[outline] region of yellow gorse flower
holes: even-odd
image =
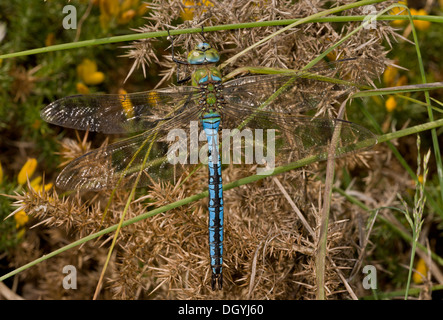
[[[125,0],[121,3],[120,7],[120,11],[122,12],[130,9],[135,6],[137,6],[139,2],[139,0]]]
[[[140,16],[144,15],[148,10],[148,7],[146,3],[142,3],[142,5],[141,3],[137,9],[137,15]]]
[[[408,78],[404,75],[403,75],[395,82],[394,86],[402,86],[407,84],[408,80]]]
[[[47,36],[45,40],[45,46],[51,46],[55,44],[55,34],[52,32],[50,32]]]
[[[397,103],[394,97],[395,96],[389,96],[385,103],[385,107],[388,112],[393,112],[395,109],[397,105]]]
[[[25,211],[21,210],[14,215],[15,223],[16,221],[17,237],[19,239],[23,237],[25,233],[25,229],[24,227],[29,220],[29,218]]]
[[[107,30],[112,19],[116,17],[120,11],[120,5],[119,0],[101,0],[99,1],[100,13],[101,13],[99,18],[102,29]]]
[[[125,24],[129,22],[136,14],[137,13],[136,10],[132,9],[129,9],[121,14],[118,19],[118,24]]]
[[[30,179],[31,177],[35,171],[35,170],[37,166],[37,161],[35,158],[32,158],[28,159],[21,169],[18,176],[17,180],[19,185],[24,185],[29,177]]]
[[[407,15],[407,10],[403,8],[399,7],[395,7],[390,11],[390,15]],[[394,20],[390,23],[395,26],[399,26],[405,23],[406,20]],[[407,1],[399,1],[399,4],[407,5]]]
[[[332,61],[338,60],[337,59],[337,53],[334,49],[334,51],[332,51],[327,54],[327,58]]]
[[[388,86],[393,86],[393,83],[394,85],[398,73],[398,69],[392,66],[388,65],[385,70],[383,74],[383,79],[384,83]]]
[[[44,191],[48,191],[53,187],[53,183],[49,183],[44,185],[44,186],[39,183],[31,187],[36,191],[36,192],[41,193]],[[41,179],[40,180],[41,182]]]
[[[31,158],[26,161],[26,162],[21,169],[17,178],[19,185],[24,185],[27,181],[27,179],[31,179],[31,178],[35,171],[37,166],[37,161],[35,158]],[[42,179],[41,175],[29,181],[31,182],[30,183],[31,188],[40,193],[43,189],[47,191],[54,185],[51,183],[46,184],[43,186],[41,185]]]
[[[41,176],[37,176],[37,177],[31,180],[30,182],[30,186],[34,189],[38,188],[39,187],[42,180],[42,177]]]
[[[183,20],[193,20],[194,8],[190,8],[190,6],[194,6],[195,5],[194,1],[188,0],[184,0],[183,3],[185,7],[184,6],[183,10],[180,14]]]
[[[413,20],[414,25],[417,29],[422,31],[426,30],[430,27],[431,23],[429,21],[417,20]],[[427,12],[423,9],[415,10],[417,9],[410,9],[411,15],[427,15]]]
[[[207,0],[202,0],[201,2],[197,1],[187,0],[183,0],[182,2],[184,6],[183,10],[180,14],[183,20],[192,20],[194,16],[194,11],[195,11],[194,7],[197,6],[210,7],[214,7],[214,5],[211,1]],[[208,10],[204,9],[203,11],[204,13]]]
[[[415,268],[416,270],[413,275],[412,278],[414,282],[414,283],[419,284],[423,283],[427,273],[428,269],[428,268],[425,262],[421,257],[417,262],[417,264]]]
[[[16,224],[16,228],[18,229],[26,224],[29,220],[29,218],[25,211],[22,210],[18,212],[14,215],[14,217]]]
[[[44,189],[44,191],[48,191],[49,190],[53,187],[53,183],[49,183],[47,184],[43,185],[45,186],[40,185],[39,188],[40,189],[35,191],[42,192]]]
[[[147,10],[147,6],[145,3],[140,5],[140,0],[125,0],[121,1],[117,0],[99,0],[100,13],[100,23],[103,30],[107,31],[112,21],[115,21],[119,24],[124,24],[128,23],[131,19],[137,15],[140,16],[144,14]]]
[[[99,3],[101,13],[110,16],[117,16],[120,10],[120,4],[119,0],[100,0]]]
[[[408,81],[407,76],[403,75],[399,77],[398,70],[398,69],[391,66],[388,66],[383,74],[383,80],[386,85],[392,87],[406,85]],[[397,102],[394,96],[389,96],[387,100],[385,102],[385,107],[388,112],[393,112],[397,106]]]
[[[1,165],[1,161],[0,164],[0,185],[2,183],[3,179],[3,169]]]
[[[77,74],[86,85],[95,85],[99,84],[103,82],[105,77],[104,73],[102,72],[97,71],[97,64],[93,61],[89,59],[84,59],[81,64],[80,63],[77,67]]]
[[[42,184],[41,186],[42,178],[43,177],[39,176],[35,178],[30,182],[31,188],[40,193],[44,190],[45,191],[47,191],[51,189],[53,185],[52,183],[45,184],[44,187]]]
[[[78,82],[76,85],[76,89],[78,93],[83,94],[89,94],[90,92],[89,88],[83,83],[82,82]]]

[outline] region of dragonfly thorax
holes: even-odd
[[[210,84],[221,83],[222,79],[222,76],[220,71],[217,67],[213,66],[202,66],[202,67],[194,71],[192,75],[192,84],[195,86],[200,86]]]
[[[224,102],[223,95],[221,92],[223,89],[221,83],[209,83],[200,85],[201,98],[200,99],[200,107],[203,112],[218,112],[223,106]]]

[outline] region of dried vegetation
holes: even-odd
[[[209,285],[210,277],[207,225],[207,198],[138,222],[122,229],[108,270],[100,298],[137,299],[218,299],[311,299],[315,297],[316,282],[314,261],[318,240],[323,191],[324,164],[320,163],[298,171],[272,177],[227,191],[225,195],[225,218],[224,291],[212,292]],[[52,250],[98,230],[118,223],[130,191],[117,190],[106,218],[102,223],[103,211],[111,192],[77,194],[62,197],[53,190],[42,194],[31,190],[24,195],[16,195],[16,201],[40,226],[30,231],[16,253],[15,268],[45,253],[48,246]],[[168,1],[153,0],[147,23],[136,31],[145,32],[176,28],[172,25],[182,12],[192,13],[192,20],[186,20],[179,28],[304,17],[324,9],[326,1],[304,1],[294,4],[290,1],[211,1],[211,5],[186,6],[180,0]],[[38,282],[32,296],[51,299],[70,298],[91,298],[113,234],[89,242],[42,263],[22,273],[22,277],[31,278]],[[358,26],[361,22],[343,24],[309,23],[276,37],[236,60],[224,73],[243,66],[260,66],[298,69]],[[328,299],[350,299],[353,293],[345,287],[341,276],[347,279],[357,265],[368,214],[333,192],[327,244],[326,288]],[[337,187],[341,180],[341,168],[346,166],[355,178],[347,191],[373,207],[392,205],[397,191],[409,187],[405,175],[399,174],[383,146],[337,162]],[[207,183],[207,173],[204,166],[183,183],[154,185],[131,204],[127,219],[155,208],[203,191]],[[388,50],[381,45],[384,40],[392,41],[396,35],[389,25],[380,23],[376,30],[362,30],[334,51],[337,58],[363,57],[383,61]],[[281,27],[267,27],[208,33],[204,36],[227,58],[276,31]],[[160,57],[153,38],[131,44],[127,56],[134,59],[134,69],[141,67],[146,71],[150,63],[158,63],[162,67],[165,84],[176,72],[168,50]],[[78,265],[80,289],[69,292],[60,288],[60,269],[67,264]],[[256,172],[252,166],[229,166],[223,169],[224,184]],[[90,147],[72,142],[65,143],[63,154],[68,160],[80,155]],[[175,38],[175,44],[184,53],[191,49],[199,36],[180,35]],[[300,210],[313,232],[309,232],[294,211]],[[350,283],[350,287],[358,292],[361,281],[357,275]],[[362,15],[362,8],[345,12],[345,15]],[[176,177],[180,183],[191,169],[182,177]],[[352,2],[340,0],[337,5]],[[40,241],[38,233],[44,233]]]

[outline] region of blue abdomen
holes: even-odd
[[[208,160],[209,180],[208,184],[209,200],[209,221],[208,225],[209,235],[209,244],[210,258],[212,273],[212,289],[222,289],[222,266],[223,244],[223,197],[220,154],[219,153],[218,133],[220,122],[220,115],[215,112],[213,113],[207,113],[203,115],[201,121],[207,137],[208,145]]]

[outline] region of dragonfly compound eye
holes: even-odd
[[[220,57],[218,51],[210,46],[208,43],[203,43],[203,42],[196,45],[195,49],[190,52],[187,59],[188,63],[193,65],[217,63],[219,61]]]

